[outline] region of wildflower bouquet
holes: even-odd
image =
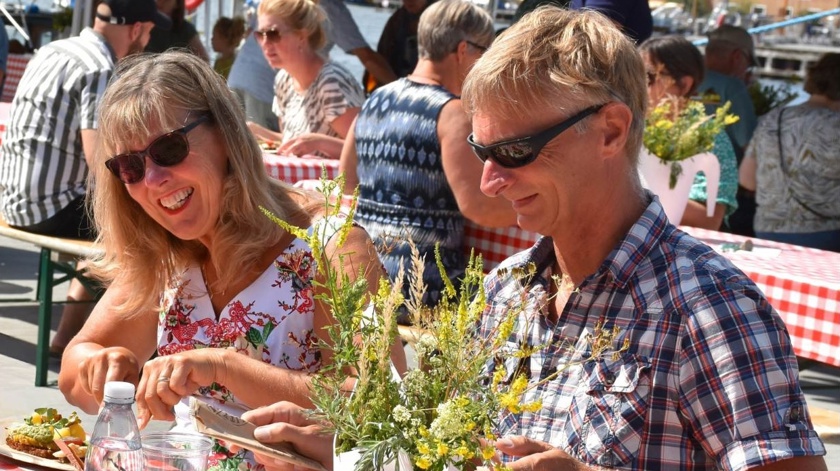
[[[504,370],[504,359],[525,359],[542,346],[511,347],[507,341],[525,305],[525,297],[511,301],[507,316],[499,321],[489,336],[480,336],[474,331],[486,305],[481,257],[472,254],[459,288],[449,283],[437,252],[436,257],[442,279],[448,281],[436,308],[427,308],[421,300],[426,288],[422,280],[424,262],[411,240],[412,258],[408,272],[410,298],[404,299],[401,281],[391,284],[387,279],[380,280],[377,293],[370,297],[363,277],[352,282],[343,270],[335,270],[332,263],[321,263],[323,234],[309,234],[273,217],[277,223],[310,243],[324,281],[319,299],[332,309],[336,322],[329,330],[333,362],[315,376],[311,398],[316,407],[313,415],[335,434],[335,453],[358,451],[355,470],[382,470],[387,464],[403,471],[420,470],[474,469],[481,465],[490,465],[495,456],[494,431],[501,413],[535,412],[541,408],[541,402],[523,402],[522,397],[529,386],[524,371],[508,375]],[[415,324],[409,342],[414,344],[418,366],[401,378],[392,365],[390,351],[399,334],[395,322],[397,309],[404,305]],[[330,207],[331,193],[344,185],[340,176],[338,182],[322,181],[320,189]],[[351,227],[355,197],[346,224],[339,233],[340,240]],[[526,278],[534,276],[534,268],[512,274],[527,284]],[[352,389],[345,386],[348,374],[356,379]],[[484,369],[491,362],[500,366],[491,374]],[[601,353],[595,346],[599,341],[592,340],[593,352]],[[601,342],[612,343],[608,332]],[[402,269],[395,280],[404,279]],[[506,469],[497,463],[493,469]]]
[[[660,102],[648,115],[643,137],[643,142],[648,151],[660,159],[664,164],[671,164],[670,188],[674,188],[682,170],[679,162],[701,153],[710,151],[713,147],[716,136],[727,126],[738,121],[738,117],[728,113],[731,103],[727,102],[718,108],[714,115],[707,115],[703,104],[696,101],[688,101],[675,97],[671,97]]]

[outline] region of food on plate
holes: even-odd
[[[279,147],[279,143],[270,140],[258,139],[259,147],[265,152],[276,152]]]
[[[66,460],[66,456],[53,441],[57,439],[63,440],[76,455],[83,458],[87,448],[86,443],[87,437],[85,431],[81,425],[81,420],[75,411],[67,417],[63,417],[55,408],[38,408],[22,422],[14,423],[6,427],[6,444],[13,449],[42,458]]]

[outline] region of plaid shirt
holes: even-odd
[[[530,375],[530,388],[522,402],[543,401],[538,413],[504,414],[499,425],[499,436],[520,435],[547,442],[589,465],[632,470],[731,470],[744,469],[795,456],[825,454],[824,446],[814,430],[799,383],[797,364],[784,323],[752,281],[725,258],[668,223],[658,199],[653,199],[640,219],[595,272],[576,287],[555,324],[544,317],[548,301],[548,285],[554,260],[552,239],[543,237],[533,248],[507,259],[486,278],[488,306],[481,321],[481,335],[487,336],[502,317],[519,303],[525,303],[509,341],[510,348],[526,345],[539,348],[528,359],[505,359],[505,370],[510,377],[518,368]],[[616,348],[629,340],[629,350],[588,360],[590,348],[587,338],[599,321],[607,331],[617,327]],[[513,275],[533,262],[538,273],[528,284]]]

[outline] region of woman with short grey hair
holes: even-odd
[[[345,142],[340,165],[347,178],[346,192],[351,193],[358,185],[360,190],[356,219],[370,234],[390,277],[394,279],[411,254],[408,239],[412,239],[426,260],[424,282],[429,286],[422,302],[435,306],[444,283],[435,264],[435,247],[439,245],[440,255],[448,278],[455,282],[463,275],[465,264],[463,245],[465,217],[485,226],[507,226],[515,224],[514,212],[507,201],[485,197],[480,190],[481,162],[474,157],[467,143],[471,126],[459,99],[464,79],[474,63],[490,45],[494,37],[492,21],[487,13],[472,3],[460,0],[440,0],[425,10],[418,25],[419,61],[411,75],[376,90],[364,104]],[[412,319],[401,317],[400,323],[411,323]],[[409,283],[403,285],[407,296]]]

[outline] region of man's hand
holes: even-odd
[[[289,442],[300,455],[314,459],[319,462],[327,469],[332,469],[333,447],[333,435],[324,433],[321,425],[308,419],[303,408],[293,403],[284,401],[243,413],[242,418],[258,426],[253,437],[264,443]],[[269,456],[255,453],[255,458],[270,471],[290,470],[297,469],[288,463],[277,460]]]
[[[501,452],[514,457],[521,457],[507,466],[512,470],[517,471],[574,471],[588,469],[583,464],[577,461],[569,455],[547,443],[519,436],[511,436],[496,441],[495,446]]]

